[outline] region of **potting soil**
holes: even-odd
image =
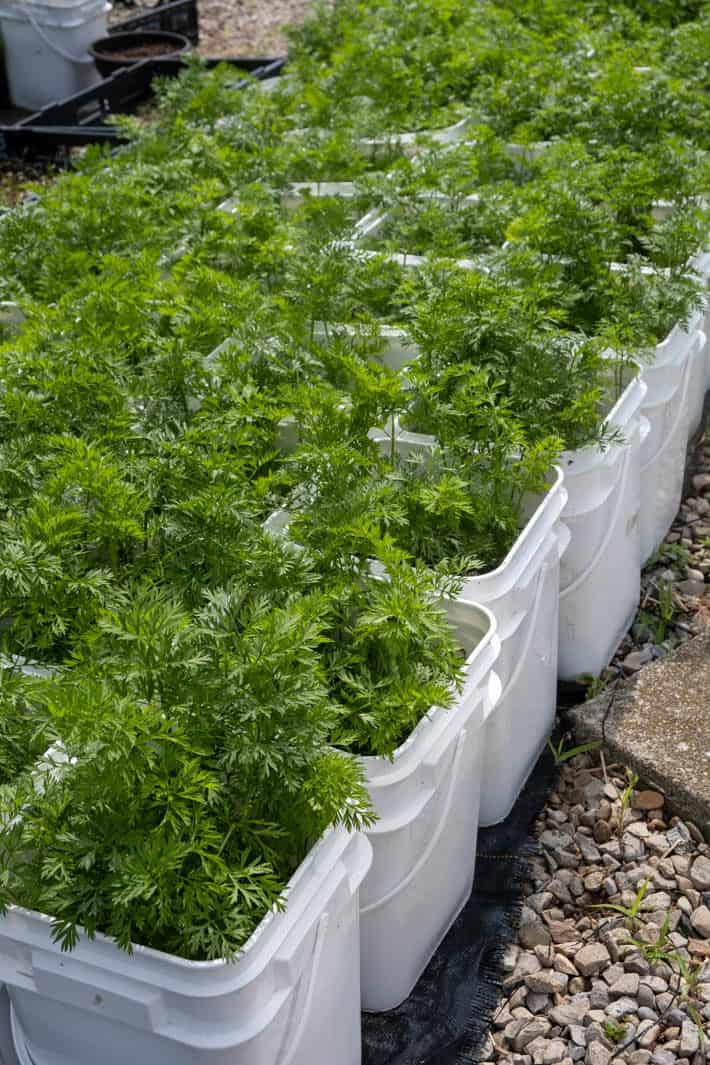
[[[522,885],[528,877],[530,859],[540,850],[530,832],[556,776],[552,758],[545,750],[508,818],[498,826],[479,830],[475,881],[471,896],[408,999],[400,1007],[383,1014],[362,1014],[363,1065],[470,1065],[477,1060],[497,1007],[503,975],[502,962],[506,949],[512,941],[522,905]]]

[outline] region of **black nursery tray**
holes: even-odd
[[[189,39],[195,46],[199,40],[199,31],[198,10],[196,0],[172,0],[167,3],[161,3],[146,13],[133,17],[113,25],[109,29],[109,34],[139,30],[156,30],[181,34]]]
[[[159,77],[176,77],[186,65],[181,58],[156,58],[144,60],[118,71],[94,86],[79,93],[12,122],[0,122],[0,160],[26,156],[54,159],[63,149],[95,143],[121,143],[124,137],[112,122],[113,115],[133,113],[143,103],[153,96],[153,80]],[[114,26],[110,32],[140,29],[159,29],[184,34],[196,45],[199,34],[197,0],[174,0]],[[240,57],[204,60],[208,68],[225,62],[244,74],[261,79],[267,79],[278,75],[286,62],[286,58]]]

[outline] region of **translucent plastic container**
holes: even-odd
[[[20,329],[25,320],[25,315],[16,303],[8,301],[0,301],[0,339],[3,334],[8,335],[15,333]]]
[[[710,286],[710,252],[704,251],[697,254],[690,263],[693,268],[700,276],[706,285],[705,303],[703,311],[703,330],[706,336],[706,346],[703,361],[705,368],[705,381],[700,383],[703,396],[710,388],[710,292],[707,291]]]

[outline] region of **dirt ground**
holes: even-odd
[[[213,57],[226,56],[276,56],[284,54],[287,49],[287,42],[283,30],[284,26],[302,20],[311,5],[311,0],[199,0],[200,46],[198,50],[202,55]],[[140,6],[129,8],[114,0],[114,7],[110,17],[112,23],[121,22],[140,13]]]
[[[284,54],[287,49],[287,41],[282,28],[303,19],[311,5],[310,0],[200,0],[200,53],[212,56],[237,55],[275,56]]]

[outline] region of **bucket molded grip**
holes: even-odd
[[[361,907],[360,911],[361,917],[372,912],[383,908],[399,895],[418,875],[421,869],[425,867],[438,844],[444,832],[448,826],[449,814],[456,788],[467,737],[467,730],[463,727],[457,738],[455,751],[450,771],[448,775],[448,784],[446,796],[437,826],[425,848],[420,854],[416,862],[402,879],[382,897],[367,905]]]
[[[33,948],[31,961],[34,986],[39,994],[73,1007],[96,1013],[141,1029],[155,1032],[163,1028],[167,1020],[167,1010],[161,990],[135,979],[128,979],[117,974],[111,975],[97,968],[79,963],[74,959],[69,967],[65,957],[54,952]]]
[[[290,1017],[285,1027],[280,1052],[275,1059],[284,1065],[291,1065],[297,1056],[311,1010],[317,978],[320,971],[319,963],[327,936],[330,915],[326,911],[318,919],[307,976],[301,968],[300,976],[290,1009]]]

